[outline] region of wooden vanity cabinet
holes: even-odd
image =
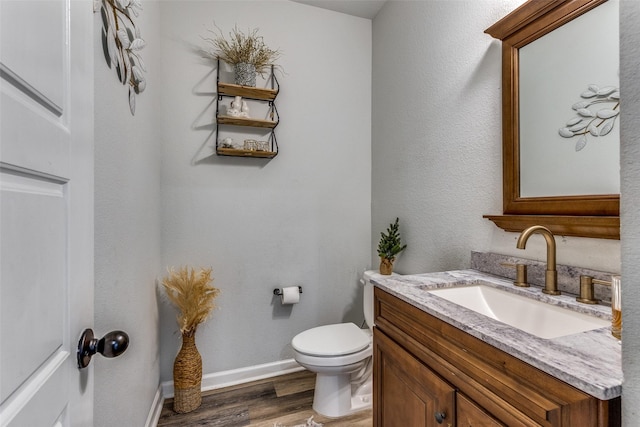
[[[456,414],[458,426],[471,427],[507,427],[488,414],[481,408],[468,398],[459,392],[456,401],[457,403]]]
[[[536,426],[591,427],[620,427],[620,398],[609,401],[601,401],[456,328],[376,287],[375,292],[374,369],[374,427],[415,427],[428,426],[463,427]]]
[[[389,427],[428,426],[437,426],[436,415],[444,422],[454,423],[455,397],[455,389],[409,353],[382,333],[375,331],[374,358],[376,364],[374,376],[377,382],[376,392],[374,396],[374,405],[377,409],[375,425]]]

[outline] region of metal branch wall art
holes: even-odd
[[[604,136],[610,133],[614,127],[616,119],[619,115],[620,99],[619,87],[609,86],[601,88],[596,85],[590,84],[586,91],[581,94],[582,101],[573,104],[571,108],[576,111],[577,116],[569,120],[564,127],[560,128],[558,132],[562,137],[566,138],[579,137],[576,143],[575,150],[578,151],[582,150],[587,144],[587,136],[600,137]]]
[[[141,0],[102,0],[101,11],[103,23],[102,37],[106,60],[109,67],[115,69],[119,80],[124,85],[128,85],[129,106],[132,115],[135,115],[136,95],[142,93],[146,87],[146,82],[143,72],[147,71],[139,52],[145,47],[146,43],[141,37],[140,32],[133,19],[142,9]]]

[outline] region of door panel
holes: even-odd
[[[93,71],[92,2],[85,0],[0,0],[0,294],[0,426],[93,426],[92,413],[93,387],[90,370],[77,370],[75,350],[80,332],[93,324]]]
[[[47,181],[41,178],[16,175],[14,171],[0,169],[0,188],[2,192],[1,224],[2,230],[2,297],[0,314],[1,351],[3,355],[0,383],[0,398],[4,401],[10,392],[18,388],[47,360],[64,347],[64,337],[66,296],[69,292],[66,271],[67,260],[66,227],[68,220],[64,187],[64,183]]]
[[[64,0],[28,0],[29,7],[24,6],[25,1],[2,0],[2,15],[0,19],[2,30],[0,44],[3,66],[12,72],[14,76],[20,80],[19,84],[28,86],[53,105],[61,109],[63,103],[65,79],[65,61],[67,57],[66,28],[66,21],[65,17],[67,10]]]

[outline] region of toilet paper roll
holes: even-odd
[[[290,287],[286,287],[282,288],[281,298],[281,302],[283,305],[288,304],[295,304],[299,302],[300,298],[299,286],[292,286]]]

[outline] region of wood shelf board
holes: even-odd
[[[616,216],[576,216],[528,215],[484,215],[483,217],[495,223],[498,227],[510,232],[520,232],[529,227],[535,225],[542,225],[548,228],[556,235],[599,238],[610,239],[620,239],[620,218]]]
[[[247,118],[234,117],[223,115],[221,115],[217,117],[218,124],[253,127],[266,128],[273,129],[279,123],[275,121]]]
[[[218,155],[238,157],[245,157],[268,158],[274,158],[277,154],[277,152],[269,151],[263,151],[249,150],[226,148],[217,148],[216,151]]]
[[[239,85],[228,83],[218,82],[218,94],[228,96],[238,96],[260,100],[271,101],[275,100],[278,93],[278,89],[273,89],[259,88]]]

